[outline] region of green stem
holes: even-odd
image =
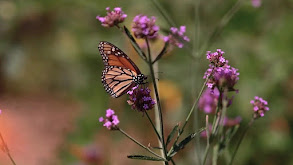
[[[161,157],[161,156],[154,152],[149,148],[145,146],[136,140],[125,132],[120,128],[118,128],[119,131],[135,143],[143,148],[152,154],[159,158],[164,159],[162,160],[166,161],[166,159]]]
[[[232,165],[234,159],[241,143],[247,132],[254,122],[255,120],[253,117],[245,129],[240,138],[236,146],[235,151],[234,151],[230,162],[229,165]]]
[[[173,165],[176,165],[175,160],[174,162],[173,158],[171,158],[171,161]]]
[[[162,110],[160,102],[160,98],[159,95],[156,81],[155,76],[154,70],[152,62],[152,58],[151,55],[149,42],[147,36],[145,39],[147,45],[148,55],[149,66],[153,83],[155,93],[157,104],[159,114],[160,126],[161,139],[164,155],[164,159],[168,158],[167,157],[167,151],[164,138],[164,130],[163,123]],[[168,163],[169,162],[165,161],[165,165],[168,165]]]
[[[145,113],[153,128],[157,136],[158,137],[160,142],[161,142],[161,138],[153,122],[147,112],[146,110]]]
[[[179,134],[182,134],[187,123],[197,104],[198,104],[198,102],[202,94],[207,82],[209,79],[210,78],[207,78],[204,83],[201,89],[199,94],[198,95],[198,96],[191,109],[186,119],[180,132],[182,132]]]
[[[156,8],[164,18],[171,27],[176,27],[176,25],[173,20],[169,16],[165,10],[160,4],[157,0],[152,0],[152,2]]]
[[[232,7],[223,17],[218,25],[212,33],[208,39],[202,47],[201,52],[200,54],[210,46],[211,46],[216,39],[221,33],[224,27],[228,24],[231,19],[240,8],[245,0],[238,0]]]
[[[3,137],[1,133],[0,132],[0,136],[3,146],[5,152],[11,161],[13,165],[17,165],[16,164],[10,153],[6,143],[5,142]]]

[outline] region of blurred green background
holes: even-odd
[[[105,28],[94,18],[98,15],[105,16],[107,7],[121,7],[127,15],[125,25],[130,28],[132,20],[136,14],[144,14],[157,17],[157,24],[163,29],[171,28],[151,1],[125,0],[121,1],[93,0],[44,0],[40,1],[28,0],[0,0],[0,108],[2,108],[1,131],[4,135],[17,164],[64,164],[68,165],[107,164],[115,165],[126,164],[161,164],[126,159],[127,154],[146,153],[119,133],[106,130],[98,121],[98,117],[104,115],[107,108],[115,109],[119,117],[121,127],[146,145],[149,143],[157,145],[155,135],[151,129],[146,117],[130,108],[126,103],[127,95],[113,100],[104,90],[100,80],[103,64],[97,48],[99,41],[108,41],[116,45],[128,54],[145,74],[149,74],[147,67],[138,57],[127,38],[117,28]],[[236,87],[239,91],[227,113],[232,117],[240,115],[243,119],[240,132],[251,118],[252,108],[249,102],[256,95],[261,96],[269,102],[270,111],[252,126],[242,144],[235,160],[235,164],[242,165],[248,164],[253,165],[293,164],[293,103],[293,0],[278,1],[274,0],[265,0],[259,8],[252,7],[250,0],[247,0],[218,37],[213,39],[213,44],[207,49],[215,52],[218,47],[222,49],[231,66],[239,69],[240,79]],[[205,53],[199,54],[194,58],[190,57],[203,46],[224,15],[235,4],[235,0],[217,0],[201,1],[199,11],[200,21],[196,21],[195,12],[197,1],[191,0],[169,1],[158,0],[177,26],[186,25],[186,34],[192,41],[182,49],[174,49],[159,62],[160,89],[163,104],[166,132],[170,131],[176,123],[184,120],[203,83],[202,77],[209,63],[205,58]],[[205,141],[201,140],[202,145],[194,148],[195,144],[191,144],[181,153],[175,156],[176,164],[197,164],[195,149],[203,154]],[[154,52],[160,51],[162,42],[153,42],[152,47]],[[8,158],[1,152],[0,163],[9,164]],[[204,114],[199,113],[200,126],[204,126]],[[188,125],[191,132],[194,127],[192,123]],[[239,135],[236,136],[231,146],[236,142]]]

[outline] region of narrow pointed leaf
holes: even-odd
[[[145,160],[154,161],[163,161],[165,160],[160,158],[148,156],[142,155],[128,155],[127,157],[131,159]]]
[[[166,147],[168,145],[174,136],[177,130],[178,130],[179,125],[178,122],[168,136],[166,142]]]
[[[169,43],[170,42],[165,42],[165,44],[163,48],[159,54],[156,58],[152,63],[153,64],[157,61],[166,53]]]
[[[130,40],[133,47],[136,51],[141,57],[143,60],[146,60],[146,56],[143,51],[142,51],[134,38],[131,34],[129,30],[124,26],[124,30],[126,35],[127,35]]]
[[[193,133],[188,136],[178,144],[174,143],[174,144],[170,151],[169,151],[167,156],[169,157],[173,157],[178,151],[184,148],[186,144],[187,144],[198,134],[205,130],[205,126],[204,128],[199,129],[197,132]]]

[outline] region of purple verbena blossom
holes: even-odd
[[[153,108],[154,104],[156,104],[155,100],[152,99],[150,95],[151,90],[147,87],[146,88],[142,87],[140,87],[140,88],[136,86],[137,87],[132,88],[132,90],[128,91],[127,94],[129,94],[129,100],[127,100],[128,104],[131,105],[131,108],[138,111],[143,112],[144,112]]]
[[[207,58],[213,65],[217,67],[221,67],[224,66],[225,63],[229,63],[228,62],[223,56],[223,55],[225,52],[220,49],[216,49],[218,50],[215,52],[207,51]]]
[[[165,42],[169,42],[171,44],[180,48],[182,48],[184,45],[183,41],[189,42],[191,40],[186,36],[184,34],[186,31],[186,26],[180,26],[180,28],[179,29],[175,27],[171,27],[170,30],[171,31],[169,35],[168,36],[164,36],[163,39]]]
[[[268,102],[262,98],[257,96],[255,96],[253,101],[252,99],[250,102],[253,106],[254,114],[254,118],[256,119],[260,117],[263,117],[266,111],[269,111]]]
[[[150,38],[154,38],[158,36],[159,26],[155,25],[156,19],[153,15],[151,18],[149,18],[146,16],[141,14],[134,17],[132,26],[132,30],[136,38],[146,38],[144,37]]]
[[[116,130],[118,129],[118,125],[120,121],[119,120],[117,115],[113,115],[115,114],[114,110],[110,109],[107,109],[106,112],[106,116],[105,118],[101,117],[99,118],[99,122],[103,122],[104,124],[102,125],[108,128],[106,129],[112,130]]]
[[[116,26],[120,23],[122,23],[127,16],[125,13],[124,15],[124,13],[120,7],[117,7],[112,11],[111,12],[109,7],[106,8],[107,11],[107,15],[104,17],[97,16],[96,19],[98,19],[102,24],[102,26],[107,27],[111,27]]]
[[[257,8],[261,6],[262,1],[260,0],[251,0],[251,3],[253,7]]]
[[[212,113],[213,115],[216,111],[216,108],[218,103],[219,95],[220,94],[218,89],[216,88],[213,90],[212,90],[209,88],[207,88],[202,95],[199,101],[199,106],[198,106],[201,111],[202,109],[205,113],[210,114]]]
[[[239,76],[238,69],[236,69],[232,67],[226,63],[224,66],[220,67],[215,67],[215,66],[211,64],[208,66],[210,66],[205,73],[203,78],[205,79],[209,78],[209,79],[206,85],[210,88],[213,89],[216,87],[219,89],[223,88],[227,88],[230,91],[235,91],[234,86],[238,81],[239,80]]]

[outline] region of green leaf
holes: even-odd
[[[165,42],[165,44],[163,48],[159,54],[156,58],[152,63],[153,64],[157,61],[165,54],[169,44],[169,42]]]
[[[160,158],[148,156],[142,155],[128,155],[127,157],[131,159],[145,160],[156,161],[163,161],[165,160]]]
[[[172,130],[168,136],[166,142],[166,147],[168,145],[174,136],[177,130],[178,130],[179,124],[177,123]]]
[[[169,151],[167,156],[171,158],[172,157],[180,150],[184,148],[186,144],[187,144],[198,134],[205,130],[206,129],[205,127],[200,129],[197,132],[193,133],[188,136],[177,145],[178,144],[174,144],[170,151]]]
[[[131,34],[129,30],[128,30],[126,26],[124,26],[124,30],[126,34],[130,40],[133,47],[136,51],[141,57],[143,60],[146,60],[146,56],[143,51],[142,51],[134,38]]]

